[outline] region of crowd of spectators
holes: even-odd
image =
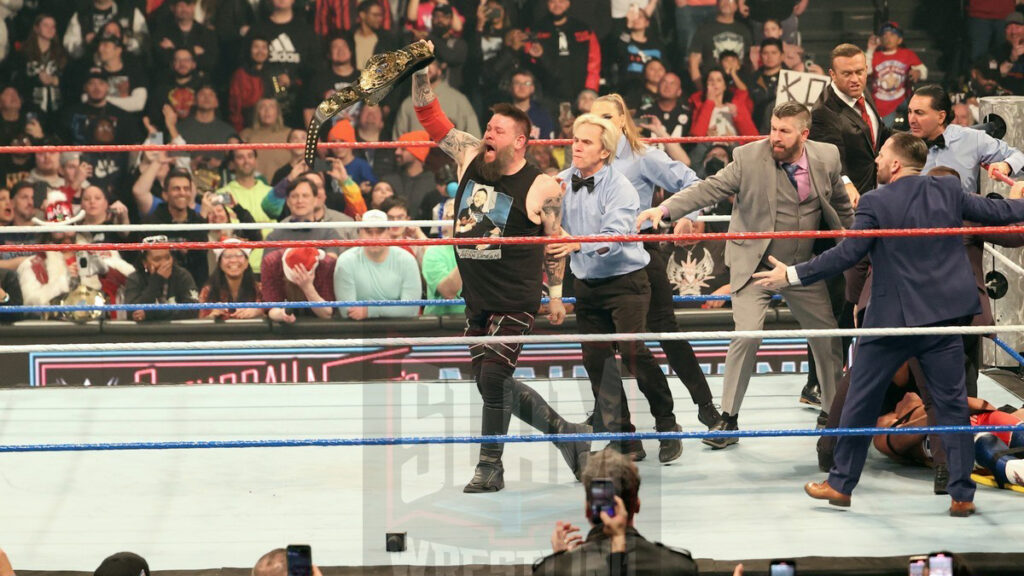
[[[766,133],[782,69],[822,73],[803,53],[799,22],[810,0],[598,0],[525,0],[6,0],[0,10],[0,145],[205,144],[230,142],[299,144],[306,140],[305,127],[319,101],[355,81],[369,56],[421,39],[432,40],[438,57],[428,70],[433,89],[456,128],[478,136],[492,104],[509,101],[529,114],[534,138],[569,137],[573,120],[600,94],[620,92],[645,136],[746,136]],[[395,149],[334,149],[319,152],[329,169],[311,172],[298,149],[237,150],[230,152],[0,154],[0,225],[23,226],[51,222],[180,224],[193,223],[345,222],[368,219],[437,219],[448,213],[458,185],[451,161],[434,149],[406,146]],[[332,248],[313,258],[257,250],[113,252],[82,259],[83,252],[36,254],[14,251],[0,254],[5,286],[16,279],[21,292],[0,288],[10,303],[59,303],[79,285],[103,292],[108,302],[263,301],[458,297],[461,286],[450,249],[375,252]],[[976,96],[1024,91],[1024,13],[1014,10],[1014,0],[970,0],[968,10],[973,67],[957,86],[956,122],[966,125],[977,121]],[[896,22],[886,22],[866,44],[874,100],[887,125],[898,124],[914,85],[928,73]],[[358,104],[322,132],[323,139],[340,142],[427,141],[415,116],[406,83],[377,105]],[[229,228],[214,232],[155,231],[144,234],[2,234],[3,244],[44,242],[203,241],[227,238],[289,240],[356,238],[355,230],[318,228],[242,231]],[[693,146],[663,145],[668,155],[690,165],[702,176],[729,158],[730,144]],[[459,312],[459,307],[397,307],[370,311],[359,308],[315,309],[308,314],[349,318]],[[691,276],[693,246],[678,248],[675,285],[680,294],[709,293],[722,287]],[[570,155],[562,147],[532,146],[528,159],[550,175],[566,168]],[[446,230],[397,227],[386,232],[392,239],[442,236]],[[227,308],[201,314],[218,318],[248,318],[263,312]],[[114,317],[152,320],[169,316],[137,311]],[[273,309],[270,318],[292,320],[292,310]],[[170,317],[199,315],[191,310]]]

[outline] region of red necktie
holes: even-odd
[[[867,111],[864,99],[865,98],[861,97],[856,100],[855,105],[859,110],[862,118],[866,124],[869,131],[872,149],[874,150],[876,145],[876,138],[871,119]]]

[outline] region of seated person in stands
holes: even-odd
[[[754,136],[759,133],[752,117],[753,104],[747,91],[736,86],[728,86],[725,71],[719,67],[713,67],[705,73],[703,85],[706,89],[694,93],[689,100],[694,119],[691,125],[690,136]]]
[[[151,249],[144,252],[135,272],[128,278],[125,288],[125,301],[129,304],[181,304],[198,302],[198,292],[192,276],[187,269],[176,263],[171,251],[166,249]],[[130,318],[137,322],[156,320],[175,320],[197,318],[198,310],[133,310]],[[169,241],[166,236],[151,236],[143,239],[143,243],[161,243]]]
[[[426,247],[423,255],[422,264],[422,275],[425,282],[427,299],[457,299],[462,297],[462,280],[457,265],[454,246],[450,245],[434,245]],[[435,315],[464,314],[465,305],[453,305],[447,306],[431,305],[424,307],[423,314],[428,315]],[[452,237],[452,222],[454,218],[454,199],[450,199],[445,202],[442,219],[450,223],[442,228],[442,237]]]
[[[398,222],[410,220],[407,202],[402,197],[393,197],[384,201],[379,211],[384,212],[387,216],[387,221]],[[386,229],[386,236],[393,240],[427,239],[427,237],[421,228],[414,226],[395,226]],[[418,263],[422,261],[425,246],[401,246],[401,248],[415,257]]]
[[[390,183],[381,181],[376,184],[373,187],[366,202],[368,209],[375,209],[380,210],[385,200],[394,197],[394,191]]]
[[[320,302],[336,300],[334,290],[334,277],[336,258],[333,254],[312,248],[290,248],[283,250],[279,249],[265,252],[262,263],[261,286],[263,302]],[[294,323],[297,316],[317,317],[326,319],[332,317],[333,309],[329,307],[299,308],[294,313],[279,307],[268,310],[268,317],[276,322]]]
[[[38,253],[22,262],[16,269],[24,304],[31,306],[60,304],[69,293],[81,285],[94,294],[103,293],[108,302],[116,302],[118,293],[128,276],[133,273],[133,267],[122,259],[117,252],[48,251]],[[47,223],[71,223],[81,219],[83,215],[72,216],[72,207],[63,192],[51,190],[43,205]],[[76,232],[57,232],[41,235],[41,241],[54,244],[75,243]],[[87,263],[84,268],[80,266],[81,261]]]
[[[286,209],[287,193],[296,180],[303,178],[309,179],[317,178],[323,189],[324,206],[347,216],[352,219],[357,219],[367,210],[361,189],[349,175],[342,161],[332,157],[324,160],[330,167],[325,171],[310,171],[304,161],[293,165],[290,170],[267,194],[263,199],[261,206],[264,212],[272,219],[284,220],[291,213]]]
[[[288,222],[316,222],[317,194],[317,183],[306,174],[294,180],[287,188],[285,195],[285,203],[291,215],[283,221]],[[308,229],[276,229],[266,237],[266,241],[297,240],[337,240],[342,238],[336,229],[320,228]],[[329,253],[336,256],[340,251],[336,246],[324,249]],[[277,248],[266,248],[265,255],[281,250]]]
[[[394,246],[363,246],[350,249],[339,257],[334,274],[334,291],[337,298],[342,301],[363,300],[415,300],[421,298],[421,286],[419,269],[415,258],[402,248]],[[342,318],[352,319],[414,317],[418,316],[418,306],[363,306],[359,307],[339,307],[338,311]],[[360,228],[358,238],[366,240],[378,240],[387,234],[387,228]],[[381,211],[371,210],[364,214],[363,222],[388,222],[388,216]]]
[[[640,479],[637,467],[630,458],[609,448],[590,456],[582,477],[586,499],[584,511],[591,528],[585,539],[578,533],[580,529],[569,522],[557,522],[551,540],[554,553],[534,564],[533,573],[542,575],[627,574],[639,576],[652,575],[698,575],[697,564],[687,551],[674,549],[645,540],[634,527],[635,516],[641,510],[639,494]],[[592,490],[596,481],[610,480],[613,498],[607,506],[595,506]]]
[[[112,224],[125,225],[130,224],[127,207],[121,202],[116,200],[111,203],[102,189],[96,186],[87,186],[81,194],[81,207],[84,217],[81,222],[84,225],[97,225]],[[125,232],[109,233],[100,232],[96,233],[79,233],[77,239],[79,243],[102,242],[118,242],[127,240],[129,233]]]
[[[216,266],[198,298],[201,303],[220,302],[228,303],[247,302],[259,302],[261,297],[260,283],[256,280],[249,260],[251,249],[227,247],[211,250],[216,259]],[[265,310],[257,308],[226,308],[222,309],[204,309],[199,312],[199,318],[230,319],[243,319],[260,318],[265,315]],[[235,243],[242,242],[237,238],[226,238],[224,242]]]
[[[165,178],[162,200],[154,199],[154,208],[144,220],[145,224],[202,224],[206,222],[202,215],[197,212],[196,188],[192,176],[188,171],[176,168],[170,170]],[[204,283],[210,273],[205,250],[191,250],[177,249],[172,252],[177,264],[185,268],[195,282]],[[206,232],[198,230],[170,230],[165,233],[153,233],[166,236],[170,241],[177,243],[202,242],[207,240]]]

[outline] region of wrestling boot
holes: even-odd
[[[683,454],[683,446],[680,439],[660,439],[659,461],[662,463],[667,463],[677,459]],[[664,432],[682,432],[681,426],[677,424]]]
[[[622,441],[613,441],[609,442],[608,447],[618,452],[636,462],[643,461],[646,457],[646,453],[640,440],[626,440]]]
[[[501,491],[504,487],[502,458],[504,444],[496,443],[480,444],[480,457],[473,478],[464,488],[464,493],[487,493]],[[481,434],[487,436],[507,434],[509,424],[511,416],[511,408],[492,408],[484,406],[482,413]]]
[[[536,391],[516,380],[513,386],[513,412],[515,416],[544,434],[592,434],[593,429],[589,422],[571,423],[562,418]],[[589,441],[568,442],[553,442],[578,481],[580,479],[590,453],[591,445]]]
[[[726,412],[723,412],[717,423],[709,430],[712,432],[738,430],[738,415],[731,415]],[[703,438],[701,442],[715,450],[723,449],[733,444],[738,443],[739,439],[735,437],[718,437],[714,438]]]
[[[698,405],[698,419],[702,424],[710,429],[717,423],[721,416],[716,406],[711,402]]]
[[[802,389],[799,401],[800,403],[809,405],[814,407],[821,408],[822,406],[820,385],[816,383],[807,383]]]

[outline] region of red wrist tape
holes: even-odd
[[[440,142],[454,127],[453,123],[449,119],[443,111],[438,100],[436,98],[426,106],[414,107],[417,118],[421,124],[428,133],[431,139],[436,142]]]

